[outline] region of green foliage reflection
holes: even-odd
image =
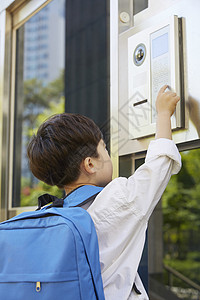
[[[188,151],[181,154],[183,166],[179,174],[172,177],[163,196],[164,231],[165,255],[165,263],[166,263],[197,283],[200,284],[200,253],[199,255],[200,227],[200,149]]]
[[[24,82],[24,100],[23,123],[23,129],[22,133],[23,137],[23,148],[26,149],[29,141],[32,135],[36,133],[37,129],[40,125],[43,122],[49,117],[54,114],[65,112],[64,111],[65,100],[64,95],[64,71],[62,71],[59,77],[45,86],[43,86],[43,82],[35,78],[28,80]],[[40,195],[44,193],[49,193],[61,198],[63,192],[56,187],[52,187],[45,184],[35,179],[31,172],[26,170],[26,172],[22,172],[21,181],[21,206],[33,206],[37,205],[37,200]],[[27,164],[27,157],[22,157],[22,164]]]

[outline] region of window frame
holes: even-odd
[[[32,0],[27,3],[27,1],[23,2],[19,7],[13,7],[11,11],[12,15],[12,26],[11,30],[12,34],[12,55],[11,62],[12,60],[11,69],[11,84],[10,89],[11,87],[10,106],[10,125],[9,148],[9,154],[8,191],[8,214],[14,215],[22,212],[23,211],[27,211],[35,209],[35,206],[31,206],[15,207],[12,206],[13,190],[13,178],[14,156],[14,151],[15,129],[15,112],[16,106],[15,108],[16,86],[16,53],[17,39],[16,41],[17,35],[17,29],[20,27],[52,1],[52,0]]]

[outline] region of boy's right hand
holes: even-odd
[[[177,104],[180,99],[180,98],[175,92],[169,91],[165,92],[166,88],[167,89],[168,85],[164,85],[160,90],[157,97],[156,104],[157,114],[156,139],[161,138],[163,138],[172,139],[171,124],[171,117],[173,114],[175,110]]]
[[[175,110],[177,104],[180,99],[180,97],[174,92],[170,91],[166,91],[166,90],[168,87],[168,85],[166,85],[162,87],[159,92],[156,101],[156,109],[158,114],[167,114],[171,117],[173,114]]]

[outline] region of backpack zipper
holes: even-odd
[[[36,282],[36,292],[40,292],[41,290],[41,282],[37,281],[39,282]]]

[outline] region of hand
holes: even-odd
[[[168,86],[166,85],[165,85],[160,90],[157,97],[156,104],[157,114],[157,118],[156,125],[157,123],[156,130],[156,139],[161,138],[163,138],[172,139],[171,124],[171,117],[175,110],[177,104],[180,99],[180,97],[175,93],[171,91],[164,92]]]
[[[156,101],[156,109],[158,114],[165,114],[170,116],[170,118],[173,114],[175,110],[177,104],[180,99],[180,98],[175,92],[169,91],[165,92],[165,91],[168,87],[168,85],[166,85],[162,87],[159,92]]]

